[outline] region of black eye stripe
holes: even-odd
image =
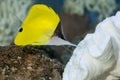
[[[23,30],[23,28],[21,28],[20,27],[19,32],[22,32]]]

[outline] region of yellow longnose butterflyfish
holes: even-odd
[[[15,44],[18,45],[24,46],[25,45],[44,45],[54,36],[56,30],[58,33],[60,32],[55,29],[57,29],[60,22],[60,19],[58,15],[52,8],[47,6],[43,4],[36,4],[32,6],[27,16],[23,22],[19,31],[14,41]]]

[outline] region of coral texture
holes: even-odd
[[[1,47],[0,45],[0,80],[61,80],[61,75],[63,71],[63,65],[59,62],[53,59],[52,59],[48,56],[45,54],[49,54],[42,48],[44,47],[38,47],[28,46],[24,47],[16,46],[7,46]],[[47,47],[46,49],[48,49]]]
[[[63,76],[63,80],[119,80],[120,78],[120,43],[120,12],[119,12],[114,16],[110,17],[106,19],[102,22],[98,24],[94,33],[92,34],[88,34],[78,45],[74,51],[72,56],[68,63],[67,64],[64,71]]]
[[[97,12],[99,15],[99,20],[100,20],[109,16],[113,11],[116,7],[116,5],[115,0],[66,0],[65,3],[64,7],[66,12],[69,12],[73,14],[83,15],[85,11],[86,8],[87,10]]]
[[[0,0],[0,45],[6,45],[10,44],[10,41],[11,43],[15,35],[15,32],[16,34],[19,26],[20,28],[20,20],[24,20],[23,19],[26,15],[28,7],[30,6],[32,1],[30,0]]]

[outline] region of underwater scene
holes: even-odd
[[[120,31],[120,0],[0,0],[0,80],[120,80]]]

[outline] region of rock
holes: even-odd
[[[55,59],[50,59],[48,56],[44,55],[45,51],[39,48],[38,48],[31,46],[22,47],[18,46],[13,46],[14,45],[10,46],[1,46],[0,49],[0,80],[61,80],[61,76],[63,71],[63,67],[61,63],[57,61],[53,60]]]

